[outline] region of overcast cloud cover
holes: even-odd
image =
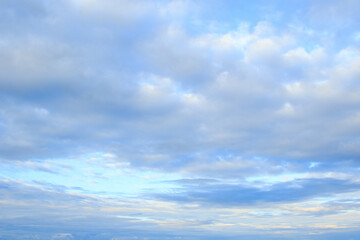
[[[254,0],[196,0],[0,0],[0,239],[107,239],[112,240],[149,239],[237,239],[297,239],[356,240],[360,235],[360,14],[360,0]]]

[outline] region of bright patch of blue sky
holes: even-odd
[[[360,230],[360,47],[360,1],[352,0],[289,0],[224,1],[216,0],[62,0],[56,1],[34,0],[2,0],[0,4],[0,239],[190,239],[356,239]]]
[[[27,184],[40,186],[50,190],[57,190],[66,192],[87,193],[96,195],[113,197],[120,196],[134,197],[149,192],[166,192],[178,186],[170,182],[181,177],[179,174],[169,174],[162,172],[155,172],[143,170],[139,171],[127,167],[126,164],[119,164],[110,160],[111,154],[96,153],[89,156],[82,157],[75,159],[52,159],[45,161],[35,162],[31,161],[21,162],[15,165],[10,163],[5,163],[1,165],[2,173],[2,177],[16,181],[22,181]]]

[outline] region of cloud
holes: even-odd
[[[357,209],[356,198],[338,201],[322,202],[302,201],[306,198],[319,197],[321,199],[331,193],[342,193],[359,188],[358,184],[330,179],[315,179],[298,180],[282,184],[277,184],[267,190],[231,185],[226,185],[208,179],[188,180],[177,181],[185,185],[191,192],[180,194],[186,198],[196,198],[200,201],[206,201],[203,206],[186,201],[180,201],[179,204],[151,199],[112,198],[83,194],[79,194],[63,192],[57,188],[48,189],[28,185],[20,182],[2,179],[0,183],[0,191],[2,196],[1,207],[1,234],[2,238],[21,239],[26,235],[30,239],[47,239],[63,237],[78,239],[107,239],[116,238],[131,239],[135,238],[164,239],[170,238],[199,239],[216,239],[223,235],[230,240],[240,236],[254,239],[260,235],[267,239],[277,239],[280,233],[288,237],[294,238],[302,232],[318,232],[317,237],[323,237],[321,231],[328,230],[341,229],[351,235],[357,220],[355,212],[347,212],[348,209]],[[245,194],[249,196],[257,196],[246,203],[251,205],[246,206]],[[340,224],[338,220],[346,217],[349,222]],[[304,219],[308,220],[312,223],[303,223]],[[229,234],[229,227],[233,232]],[[242,206],[239,210],[238,203]],[[284,226],[284,221],[289,223]]]
[[[85,19],[72,25],[86,24],[89,28],[71,41],[52,32],[45,18],[33,20],[43,24],[47,36],[35,33],[20,40],[10,36],[2,42],[4,58],[2,88],[6,90],[2,96],[7,105],[2,112],[2,120],[6,135],[2,144],[3,159],[28,159],[81,154],[92,149],[117,154],[119,159],[132,159],[132,166],[156,168],[174,168],[180,165],[187,166],[188,161],[197,162],[196,156],[205,156],[217,151],[226,151],[245,156],[262,156],[273,160],[277,158],[324,160],[332,155],[346,158],[357,156],[356,141],[347,129],[354,129],[343,122],[344,118],[354,118],[357,113],[357,54],[347,47],[335,53],[322,46],[309,51],[301,46],[301,35],[291,29],[278,29],[269,22],[260,21],[253,27],[243,26],[225,33],[205,33],[194,34],[178,26],[161,22],[151,27],[155,31],[142,35],[145,39],[139,39],[131,29],[112,30],[111,23],[99,21],[95,23]],[[118,10],[110,5],[116,3],[111,1],[101,9],[95,8],[97,1],[79,2],[77,7],[104,13]],[[71,6],[66,4],[61,7],[70,8],[68,20],[55,22],[65,34],[64,26],[79,17]],[[55,11],[54,18],[60,17],[54,8],[44,5],[47,15]],[[134,9],[147,7],[137,3],[129,3]],[[98,27],[111,34],[98,35]],[[196,134],[196,138],[189,137],[190,132]],[[35,109],[44,109],[45,115]],[[346,79],[346,87],[340,79]],[[341,98],[345,93],[349,98]],[[339,59],[332,62],[331,58]],[[142,18],[147,19],[146,13]]]
[[[356,232],[356,213],[349,210],[355,206],[346,201],[358,193],[360,109],[359,67],[360,59],[357,22],[358,2],[347,0],[340,4],[335,1],[294,1],[290,4],[277,1],[230,1],[225,4],[218,0],[192,2],[184,0],[165,1],[63,0],[55,2],[41,1],[3,0],[0,5],[0,155],[1,175],[8,180],[1,181],[3,222],[7,224],[0,232],[0,238],[11,238],[17,230],[32,238],[116,239],[121,237],[116,230],[120,225],[126,239],[143,238],[226,239],[228,231],[251,239],[253,231],[271,232],[269,239],[279,239],[275,232],[320,234],[326,229]],[[346,226],[337,224],[335,218],[330,220],[319,217],[318,227],[305,226],[302,217],[332,215],[344,220]],[[238,206],[247,208],[246,219],[240,219],[235,211]],[[114,234],[93,233],[97,229],[105,229],[108,223]],[[183,227],[188,230],[176,237],[166,229],[177,230]],[[133,180],[151,175],[149,183]],[[289,226],[280,222],[292,222],[289,216],[296,218],[296,224]],[[314,199],[325,200],[311,210]],[[268,225],[277,215],[281,215],[281,221]],[[45,226],[54,229],[46,233],[39,230]],[[121,199],[104,198],[116,193]],[[211,236],[203,236],[204,231],[211,231]],[[57,227],[70,219],[63,229]],[[36,231],[31,230],[30,224],[37,225]],[[276,209],[270,214],[267,205]],[[225,218],[218,214],[229,211]],[[190,211],[199,211],[196,217]]]
[[[68,233],[56,233],[58,234],[54,234],[52,237],[52,239],[73,239],[73,238],[72,234]]]
[[[154,196],[163,199],[184,202],[189,202],[200,203],[208,205],[213,205],[236,206],[282,202],[297,202],[318,197],[330,197],[337,193],[357,191],[359,188],[359,183],[352,183],[347,181],[327,178],[329,179],[297,179],[287,182],[279,183],[259,188],[257,187],[234,184],[209,184],[191,185],[183,191],[172,194],[159,194]]]

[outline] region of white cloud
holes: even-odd
[[[264,38],[266,39],[260,39],[256,41],[252,44],[249,47],[246,51],[246,54],[245,59],[248,63],[252,63],[257,64],[262,62],[271,63],[275,61],[280,61],[277,59],[280,53],[280,48],[278,44],[272,39],[267,38],[269,39]]]
[[[290,103],[285,103],[281,109],[276,112],[279,114],[285,116],[292,116],[296,113],[294,108],[292,104]]]
[[[63,239],[67,240],[74,239],[72,234],[70,233],[56,233],[58,234],[54,234],[51,239]]]
[[[284,54],[284,61],[285,61],[291,65],[304,64],[305,64],[309,63],[310,59],[310,55],[306,52],[304,48],[297,48],[289,51]]]

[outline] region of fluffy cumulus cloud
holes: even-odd
[[[259,239],[318,239],[351,239],[359,234],[359,230],[360,108],[360,54],[359,3],[353,0],[339,1],[249,1],[125,0],[63,0],[52,2],[41,0],[2,0],[0,4],[0,214],[0,239]]]

